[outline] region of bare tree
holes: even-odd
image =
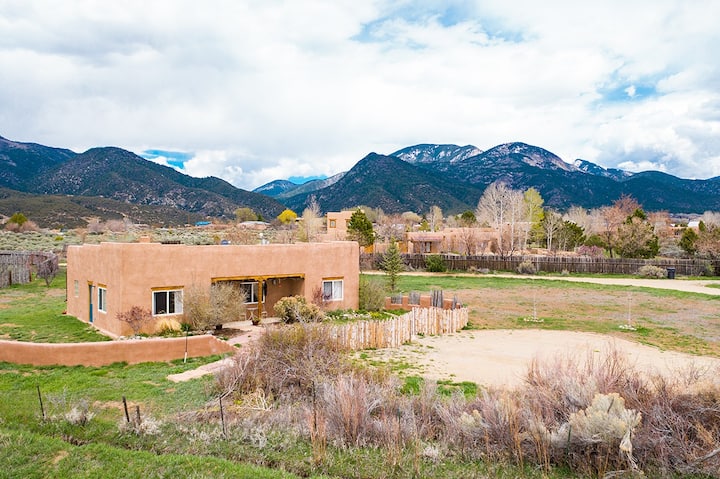
[[[713,260],[720,258],[720,225],[711,223],[701,225],[697,240],[695,242],[698,254]]]
[[[699,219],[707,225],[716,225],[720,226],[720,212],[705,211]]]
[[[573,223],[582,228],[586,234],[590,234],[595,233],[594,228],[593,230],[594,224],[593,219],[585,208],[577,206],[571,206],[565,214],[564,219]]]
[[[543,228],[546,238],[546,243],[548,251],[553,251],[554,247],[553,241],[555,236],[563,226],[563,220],[561,215],[557,212],[552,210],[547,210],[543,222]]]
[[[476,254],[478,247],[479,241],[476,228],[469,227],[465,227],[460,229],[458,233],[459,245],[457,246],[461,247],[465,255],[471,255]]]
[[[430,225],[431,231],[437,231],[441,228],[443,221],[443,213],[441,208],[435,205],[433,205],[430,210],[427,216],[428,221]]]
[[[618,237],[618,231],[620,227],[636,210],[640,209],[639,203],[631,197],[623,194],[619,199],[614,202],[611,206],[602,207],[599,211],[600,229],[598,232],[603,239],[611,257],[613,257]]]
[[[416,213],[408,211],[401,214],[401,217],[404,223],[410,228],[411,228],[415,225],[420,223],[422,219],[421,216]]]
[[[49,287],[53,280],[56,276],[59,270],[59,260],[57,255],[51,252],[46,259],[41,262],[37,265],[37,276],[43,279],[48,287]]]
[[[311,242],[316,241],[322,227],[322,219],[319,206],[314,196],[312,196],[307,207],[303,212],[302,219],[299,229],[298,234],[300,241]]]
[[[481,222],[486,222],[498,232],[498,249],[500,254],[504,255],[504,245],[502,232],[505,224],[510,198],[509,188],[503,182],[494,182],[487,187],[480,199],[476,211],[476,217]]]

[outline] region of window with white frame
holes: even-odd
[[[182,295],[182,290],[178,289],[172,290],[161,290],[153,291],[153,304],[152,309],[153,315],[165,315],[180,314],[183,312]]]
[[[331,280],[323,280],[323,301],[341,301],[343,298],[343,279],[333,279]]]
[[[107,312],[107,291],[105,287],[97,287],[97,303],[98,311],[103,313]]]
[[[246,304],[254,303],[258,303],[258,282],[241,282],[241,290],[244,295]]]

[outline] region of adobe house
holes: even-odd
[[[310,299],[322,293],[325,309],[358,308],[359,247],[356,242],[307,243],[291,244],[194,246],[143,242],[139,243],[107,243],[69,246],[67,252],[67,313],[93,325],[101,330],[117,336],[132,334],[129,325],[117,320],[117,314],[136,306],[151,310],[154,321],[145,330],[154,333],[163,323],[176,325],[182,321],[184,292],[195,287],[208,290],[215,282],[230,282],[245,292],[248,317],[273,316],[273,305],[283,296],[302,295]]]
[[[448,228],[435,232],[427,232],[419,231],[406,233],[407,253],[427,253],[431,254],[452,253],[476,255],[489,253],[495,250],[497,244],[498,234],[494,228],[472,227],[474,228]]]
[[[340,212],[327,212],[326,217],[326,226],[327,232],[323,239],[324,241],[342,240],[346,239],[348,230],[347,226],[351,218],[354,211],[342,211]]]

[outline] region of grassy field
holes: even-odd
[[[0,465],[0,478],[196,477],[236,477],[285,478],[291,477],[374,478],[446,477],[567,479],[581,476],[556,467],[548,470],[529,465],[509,465],[502,461],[471,460],[450,454],[438,460],[430,444],[416,443],[410,448],[399,452],[375,447],[351,447],[328,444],[326,458],[320,465],[313,460],[313,445],[305,432],[274,432],[271,421],[262,429],[246,417],[249,405],[235,401],[226,402],[227,424],[221,426],[218,384],[209,376],[182,383],[171,383],[166,376],[195,368],[219,358],[213,357],[178,361],[102,367],[37,367],[0,363]],[[663,291],[541,281],[531,283],[536,294],[529,293],[528,280],[492,277],[401,277],[400,284],[404,291],[441,288],[460,297],[471,309],[473,328],[527,327],[523,320],[536,306],[546,328],[590,330],[617,334],[676,349],[717,354],[718,299]],[[0,336],[6,339],[51,342],[93,341],[106,339],[78,320],[63,315],[65,277],[61,274],[48,289],[42,281],[0,290]],[[443,397],[456,390],[471,398],[478,392],[474,383],[448,383],[438,385]],[[626,320],[629,290],[632,296],[632,315],[638,331],[626,332],[616,328]],[[123,396],[127,402],[131,418],[140,412],[143,427],[130,427],[125,418]],[[407,384],[407,394],[418,394],[420,384]]]
[[[65,270],[61,269],[48,288],[43,280],[36,280],[26,285],[14,285],[0,290],[0,339],[8,339],[20,341],[59,343],[102,341],[109,340],[106,336],[100,334],[93,328],[75,318],[64,315],[65,307]]]
[[[424,276],[400,275],[399,290],[406,292],[413,291],[428,292],[432,289],[442,289],[446,298],[455,295],[470,309],[470,320],[473,328],[486,329],[527,328],[594,332],[616,336],[665,349],[701,355],[720,356],[720,297],[679,291],[535,279],[505,278],[497,276],[470,276],[448,275]]]

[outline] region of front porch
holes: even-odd
[[[305,278],[303,273],[296,274],[247,276],[212,278],[212,284],[229,284],[241,290],[245,298],[245,321],[257,321],[265,319],[274,314],[273,307],[278,300],[287,296],[303,295]]]

